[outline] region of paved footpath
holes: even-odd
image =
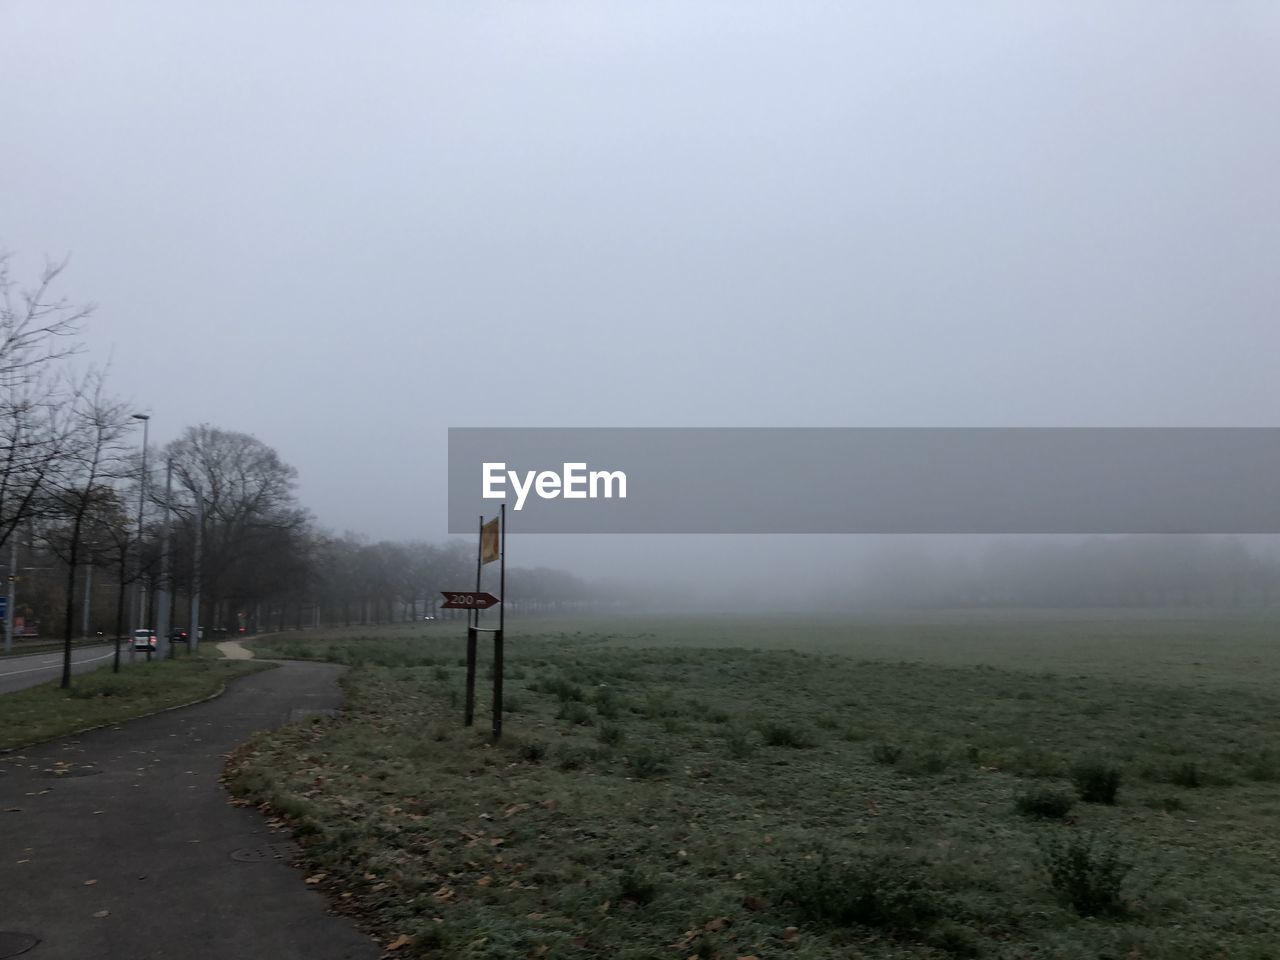
[[[220,698],[53,743],[0,754],[0,958],[22,955],[23,960],[258,960],[364,960],[381,956],[380,948],[345,919],[328,914],[323,896],[305,885],[303,874],[287,862],[293,848],[287,833],[268,827],[258,810],[233,806],[218,780],[227,754],[254,733],[338,706],[340,666],[295,662],[232,681]]]

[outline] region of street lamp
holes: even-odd
[[[147,455],[150,414],[134,413],[132,418],[143,422],[144,429],[138,511],[137,562],[138,577],[136,590],[138,595],[138,613],[134,628],[142,628],[145,615],[145,594],[142,588],[141,581],[142,562],[141,551],[143,532],[143,516],[147,474]],[[148,660],[150,655],[148,650]]]

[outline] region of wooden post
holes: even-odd
[[[464,717],[464,726],[472,726],[474,721],[477,644],[479,616],[479,609],[468,609],[468,632],[466,662],[466,683]],[[479,516],[479,524],[476,573],[476,592],[480,593],[483,543],[483,530],[484,522],[483,515]]]
[[[502,727],[504,655],[505,593],[505,535],[506,531],[505,512],[505,502],[500,506],[500,544],[499,555],[500,569],[499,592],[499,624],[494,636],[493,668],[494,672],[492,733],[495,739],[501,737]]]

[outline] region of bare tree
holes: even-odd
[[[271,566],[288,562],[287,551],[305,550],[304,537],[282,535],[307,529],[309,517],[295,500],[296,470],[282,461],[274,449],[251,436],[203,425],[186,429],[182,437],[166,446],[164,458],[173,464],[173,488],[168,501],[179,520],[179,553],[185,550],[191,562],[191,589],[194,614],[233,599],[255,599],[257,580],[268,578]],[[163,503],[164,495],[153,485],[155,499]]]
[[[79,351],[80,343],[73,338],[93,309],[93,305],[75,305],[53,292],[67,262],[47,264],[32,288],[20,288],[11,273],[11,254],[0,250],[0,546],[5,543],[19,526],[30,521],[38,508],[48,479],[66,450],[68,420],[58,416],[68,398],[65,381],[53,374],[54,363]]]
[[[48,545],[67,566],[63,670],[61,687],[70,686],[76,576],[85,527],[92,524],[95,513],[107,514],[115,499],[110,483],[124,475],[128,446],[125,439],[129,432],[130,418],[126,404],[104,396],[102,373],[92,372],[71,389],[71,402],[68,408],[65,454],[48,473],[50,519],[56,518],[45,537]],[[117,636],[116,645],[118,662],[119,640]]]

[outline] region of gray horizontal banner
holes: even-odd
[[[939,534],[1280,533],[1280,428],[457,428],[449,430],[449,529],[452,534],[475,533],[479,515],[492,516],[505,501],[511,533],[934,533]]]

